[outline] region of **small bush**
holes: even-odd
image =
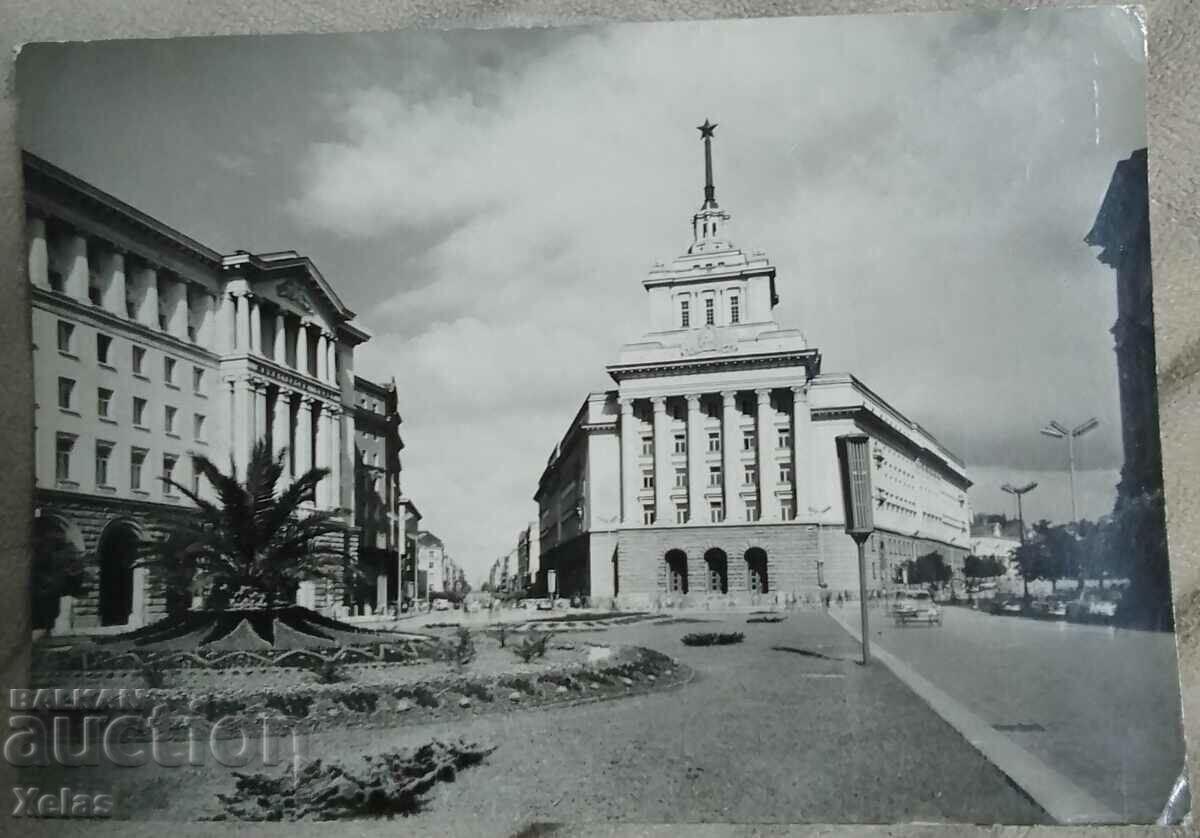
[[[421,685],[411,688],[401,688],[394,691],[393,694],[397,699],[404,699],[413,701],[421,707],[432,708],[436,708],[440,706],[438,698],[426,687]]]
[[[301,695],[271,695],[265,701],[265,706],[291,718],[302,718],[307,716],[313,701],[312,697]]]
[[[493,693],[484,685],[479,683],[467,681],[458,687],[458,691],[462,693],[465,697],[474,698],[486,702],[491,702],[495,699]]]
[[[523,662],[528,663],[535,658],[544,658],[550,641],[554,635],[551,631],[526,637],[519,646],[511,647],[515,653]]]
[[[578,681],[569,675],[562,673],[546,673],[537,678],[540,682],[556,686],[564,686],[571,690],[578,691],[582,689]]]
[[[141,669],[141,675],[147,687],[151,689],[159,689],[164,687],[165,683],[165,670],[152,664],[146,664]]]
[[[348,709],[354,712],[365,713],[372,713],[376,708],[378,696],[374,692],[364,691],[355,691],[335,696],[336,700]]]
[[[740,633],[693,633],[682,636],[682,641],[685,645],[696,646],[728,645],[740,643],[744,640],[744,635]]]
[[[746,620],[747,624],[760,623],[776,623],[784,621],[787,617],[779,616],[761,616],[759,617],[752,617]]]
[[[537,691],[529,678],[515,677],[504,677],[498,682],[501,686],[521,692],[530,695],[534,695]]]
[[[339,683],[346,680],[342,664],[338,661],[322,659],[308,665],[308,667],[315,677],[318,683],[325,684],[332,684]]]

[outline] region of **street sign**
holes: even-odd
[[[871,494],[869,438],[866,434],[851,434],[837,437],[836,442],[843,498],[846,531],[858,541],[873,532],[873,499]]]

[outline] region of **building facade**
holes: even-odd
[[[254,443],[264,437],[275,450],[287,449],[286,477],[316,466],[331,470],[306,506],[338,512],[344,525],[336,545],[347,557],[358,554],[354,472],[354,349],[370,337],[310,260],[293,252],[221,254],[28,153],[24,159],[28,271],[31,294],[35,381],[36,529],[39,540],[66,543],[82,557],[91,581],[86,590],[62,602],[55,627],[60,631],[132,628],[163,615],[169,605],[162,585],[131,565],[138,545],[190,508],[190,501],[160,478],[166,477],[212,500],[212,489],[192,469],[190,453],[203,454],[219,466],[244,472]],[[335,584],[302,583],[296,600],[310,607],[332,610],[344,605],[345,590]]]
[[[425,590],[418,592],[418,597],[423,598],[436,593],[443,593],[447,591],[447,576],[446,551],[441,539],[430,531],[420,531],[417,537],[417,559],[420,572],[424,574]]]
[[[703,125],[706,178],[703,204],[692,219],[693,245],[670,265],[657,265],[643,282],[649,302],[650,329],[642,338],[621,348],[618,359],[606,369],[617,388],[589,395],[550,456],[534,498],[539,507],[540,575],[553,571],[559,594],[640,607],[666,599],[751,601],[770,594],[820,595],[824,591],[858,590],[857,551],[844,529],[834,438],[858,431],[871,436],[876,533],[868,543],[869,590],[890,586],[904,562],[937,551],[952,565],[961,565],[969,540],[968,478],[962,463],[925,431],[850,374],[822,374],[820,353],[798,331],[781,327],[773,312],[779,300],[775,269],[761,252],[746,253],[729,241],[731,216],[716,203],[711,157],[712,124]]]

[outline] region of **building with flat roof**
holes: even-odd
[[[644,281],[651,325],[642,338],[625,345],[607,370],[617,387],[588,395],[549,458],[533,500],[539,505],[540,578],[553,571],[559,594],[640,607],[662,600],[753,600],[776,593],[817,596],[826,591],[858,591],[857,551],[844,526],[835,445],[836,436],[857,431],[870,435],[877,532],[867,543],[869,590],[891,586],[904,562],[935,551],[958,566],[969,548],[969,480],[962,462],[927,432],[851,374],[821,372],[822,355],[799,332],[779,325],[773,312],[779,300],[775,268],[761,252],[745,252],[730,242],[731,215],[717,204],[712,175],[712,124],[700,127],[704,142],[706,178],[703,204],[692,219],[693,243],[669,265],[657,265]]]

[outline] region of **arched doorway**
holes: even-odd
[[[32,580],[31,605],[34,629],[51,629],[59,617],[62,597],[77,597],[83,594],[86,583],[83,541],[77,528],[59,516],[42,514],[34,519],[34,553],[31,571]]]
[[[728,594],[728,567],[727,554],[719,548],[712,548],[705,553],[704,558],[708,568],[709,578],[708,590],[713,593]]]
[[[753,594],[766,594],[770,591],[767,555],[762,548],[752,547],[746,551],[744,558],[747,566],[748,588]]]
[[[134,563],[137,557],[140,537],[134,526],[127,522],[114,522],[106,527],[100,538],[97,551],[99,569],[98,600],[98,615],[101,626],[122,625],[129,623],[134,604]]]
[[[674,549],[665,554],[668,576],[668,591],[671,593],[688,594],[688,579],[687,556],[682,550]]]

